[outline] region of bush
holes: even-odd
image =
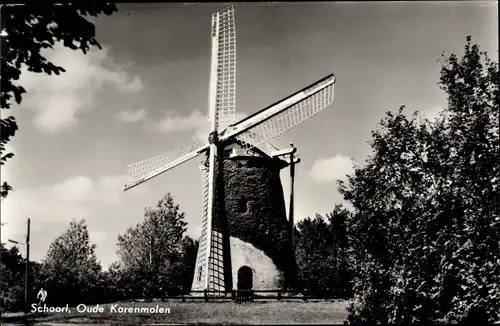
[[[459,60],[453,53],[443,61],[440,86],[448,95],[448,106],[435,121],[421,119],[417,113],[410,119],[405,116],[403,106],[396,115],[388,113],[373,134],[372,146],[374,153],[363,168],[357,168],[347,185],[340,183],[340,190],[356,210],[348,219],[351,262],[355,274],[354,287],[355,297],[350,309],[349,322],[354,323],[380,322],[385,323],[408,323],[484,321],[492,322],[500,319],[500,257],[499,253],[500,221],[498,185],[499,177],[499,84],[498,66],[468,38],[464,56]]]

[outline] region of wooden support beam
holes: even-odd
[[[297,157],[294,156],[293,163],[296,164],[300,163],[301,161],[301,159]],[[290,158],[283,158],[281,159],[287,163],[287,166],[291,164],[291,162]]]
[[[295,153],[297,150],[297,148],[296,148],[292,146],[292,147],[285,149],[277,151],[271,153],[272,157],[275,157],[289,155]]]

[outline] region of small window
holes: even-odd
[[[232,148],[228,148],[230,149],[225,149],[223,155],[223,156],[225,159],[229,158],[233,150]]]

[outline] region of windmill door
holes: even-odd
[[[247,266],[242,266],[238,271],[237,277],[238,275],[237,289],[240,290],[251,290],[253,286],[253,272],[251,268]]]

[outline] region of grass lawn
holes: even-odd
[[[170,313],[116,313],[110,311],[110,304],[101,305],[104,309],[104,313],[80,313],[76,311],[76,307],[70,308],[71,313],[56,313],[30,317],[30,324],[47,325],[57,323],[100,324],[104,323],[111,324],[152,324],[156,323],[205,324],[271,324],[316,323],[342,324],[347,317],[346,307],[348,302],[339,300],[333,301],[301,302],[295,301],[269,301],[265,302],[260,300],[253,303],[238,304],[231,302],[181,302],[177,301],[165,302],[117,303],[119,307],[157,307],[170,308]],[[9,323],[9,318],[4,318],[4,322]]]

